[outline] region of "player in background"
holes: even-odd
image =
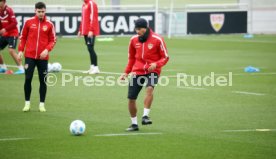
[[[18,49],[19,53],[18,54],[18,58],[21,59],[24,52],[25,60],[25,82],[24,86],[25,98],[25,105],[23,109],[24,112],[30,111],[30,100],[32,88],[31,84],[35,67],[37,67],[39,77],[40,87],[39,89],[40,97],[39,112],[45,112],[46,110],[44,104],[46,96],[47,88],[46,84],[47,76],[47,71],[49,55],[50,51],[53,49],[56,42],[56,38],[55,29],[53,23],[47,19],[45,15],[46,13],[46,5],[42,2],[37,2],[35,5],[35,16],[27,20],[24,25],[21,34],[20,39],[20,43]]]
[[[84,73],[95,74],[100,73],[100,71],[98,65],[98,60],[97,55],[94,48],[95,47],[95,43],[96,37],[97,36],[100,34],[99,28],[98,15],[98,8],[96,2],[92,0],[83,0],[82,11],[82,15],[81,22],[79,28],[78,36],[79,36],[83,35],[84,37],[85,43],[87,47],[88,51],[90,55],[90,64],[91,62],[90,68],[89,70],[84,72]]]
[[[17,21],[15,15],[12,9],[6,4],[6,0],[0,0],[0,51],[2,51],[7,45],[10,54],[14,60],[18,67],[18,70],[14,73],[17,74],[24,74],[24,68],[22,65],[21,61],[17,59],[16,48],[18,36],[19,32],[18,34]],[[1,53],[0,54],[0,73],[5,73],[7,69],[7,66],[5,65],[3,57]]]
[[[142,120],[142,125],[153,124],[149,117],[150,110],[153,100],[154,87],[158,82],[158,78],[161,72],[161,68],[168,62],[169,58],[167,51],[166,45],[163,39],[149,28],[146,20],[142,18],[135,21],[135,30],[137,34],[130,39],[129,48],[128,59],[128,63],[125,69],[124,75],[122,73],[121,79],[123,80],[128,77],[129,72],[133,74],[129,84],[128,91],[128,107],[131,118],[131,123],[130,127],[125,130],[128,131],[138,131],[139,129],[137,119],[137,111],[136,100],[140,91],[143,87],[144,83],[146,83],[146,95],[144,99],[144,110]]]

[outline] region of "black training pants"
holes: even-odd
[[[96,53],[94,48],[95,44],[95,40],[96,36],[90,37],[89,37],[87,35],[85,36],[84,37],[86,46],[87,44],[87,48],[88,50],[90,55],[90,59],[91,65],[98,66],[97,54]]]
[[[25,58],[25,82],[24,87],[25,97],[25,101],[30,101],[31,94],[32,88],[32,80],[35,67],[37,67],[39,78],[40,85],[39,89],[40,97],[40,102],[45,102],[46,94],[47,91],[46,80],[48,65],[48,60],[41,60],[29,58]]]

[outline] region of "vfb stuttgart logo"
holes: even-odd
[[[43,31],[47,31],[48,27],[46,25],[44,26],[43,27]]]
[[[210,14],[210,20],[212,28],[217,32],[219,32],[223,26],[224,24],[225,19],[225,15],[223,14]]]

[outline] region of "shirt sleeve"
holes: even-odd
[[[134,46],[133,47],[132,39],[129,44],[129,48],[128,51],[129,49],[128,56],[128,63],[125,69],[125,73],[129,74],[131,72],[133,67],[135,63],[135,58],[136,50]]]
[[[157,67],[163,67],[167,63],[169,59],[168,52],[166,46],[166,45],[163,39],[160,40],[159,48],[160,46],[159,51],[159,52],[161,56],[161,59],[157,61]]]
[[[49,52],[53,49],[56,43],[56,37],[55,28],[53,24],[51,23],[52,26],[50,31],[49,32],[48,39],[49,37],[49,42],[46,48]]]
[[[20,37],[20,42],[18,47],[18,51],[21,52],[23,52],[25,49],[25,47],[28,35],[29,29],[29,22],[27,21],[23,26]]]
[[[10,30],[18,28],[17,27],[17,21],[14,13],[12,9],[10,9],[8,10],[9,18],[9,24],[10,25],[6,26],[5,30],[6,28],[6,31],[10,31]]]
[[[95,23],[98,23],[98,9],[97,4],[96,4],[93,2],[91,2],[90,10],[91,12],[90,16],[91,20],[90,22],[89,31],[95,32],[96,28],[94,28],[98,25]]]
[[[82,32],[82,22],[81,20],[79,27],[79,32]]]

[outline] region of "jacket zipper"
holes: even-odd
[[[38,45],[40,34],[40,24],[41,22],[39,20],[38,32],[37,41],[36,50],[36,54],[35,59],[37,59],[38,51]]]

